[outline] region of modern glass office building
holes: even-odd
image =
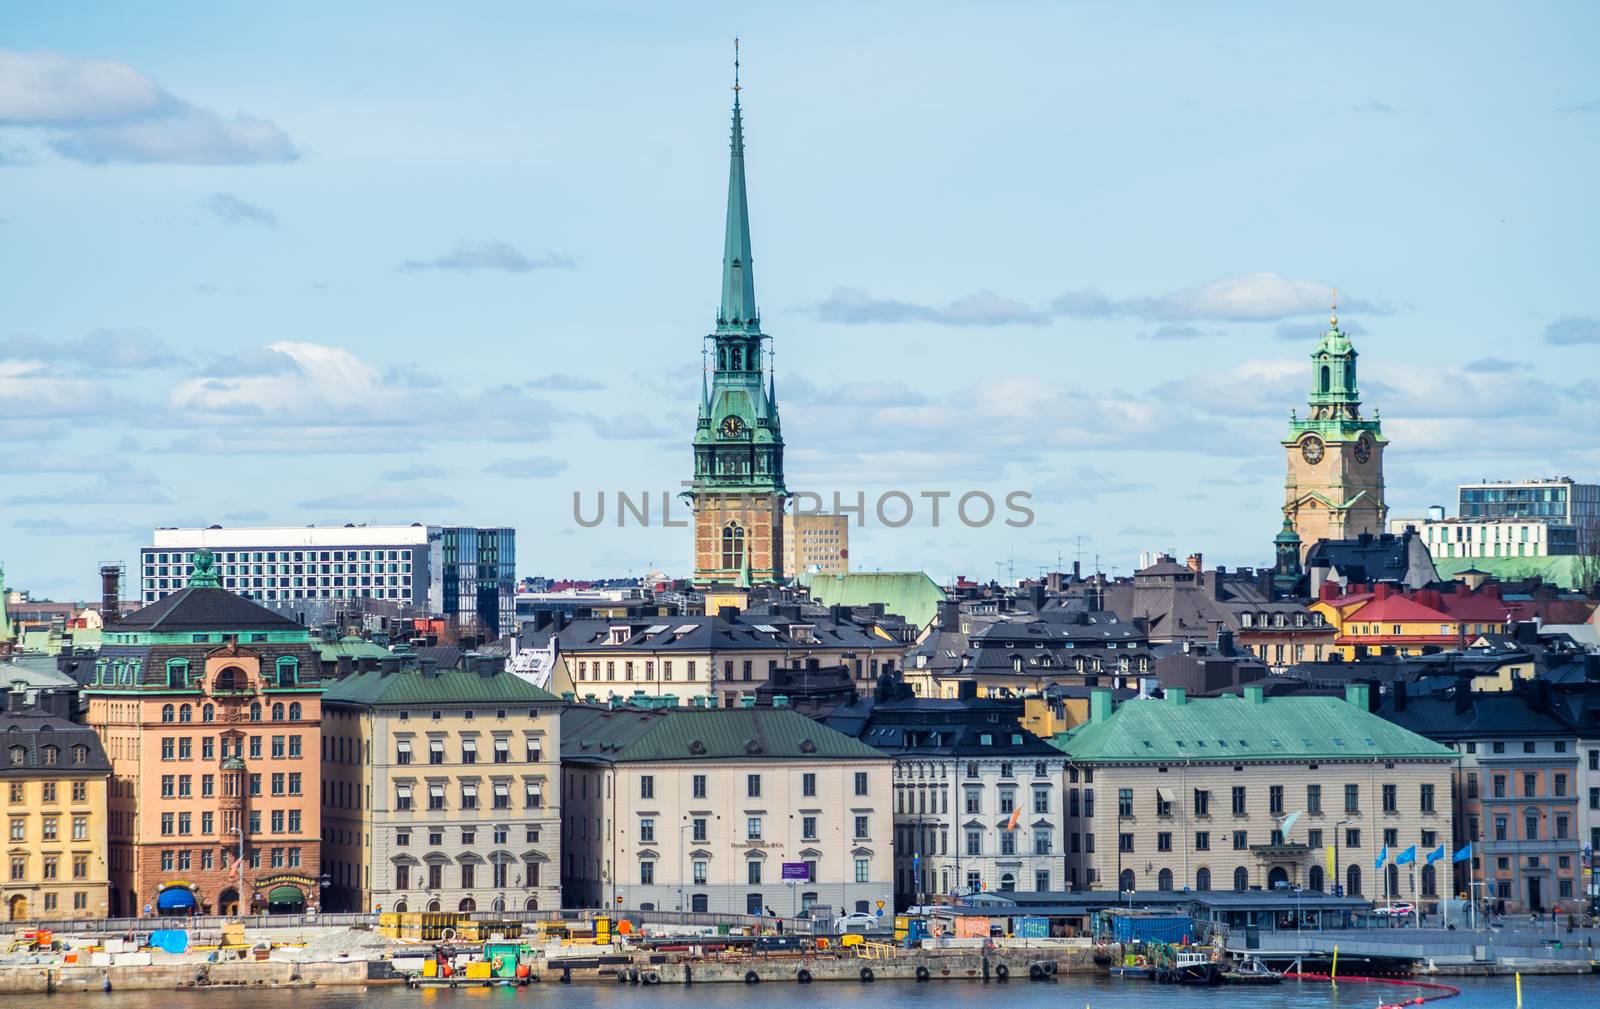
[[[1567,477],[1519,481],[1494,481],[1460,485],[1459,490],[1459,515],[1461,519],[1528,519],[1576,526],[1580,528],[1588,527],[1600,520],[1600,484],[1580,484]]]
[[[186,586],[194,552],[203,546],[213,550],[222,587],[266,604],[316,599],[361,598],[387,600],[453,618],[460,627],[475,619],[493,636],[514,629],[515,531],[509,528],[446,527],[417,525],[373,525],[157,529],[151,545],[141,549],[140,598],[148,605]]]

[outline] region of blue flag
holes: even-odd
[[[1470,842],[1454,852],[1452,856],[1452,862],[1457,863],[1467,861],[1472,857],[1472,845]]]
[[[1375,868],[1380,868],[1386,863],[1388,852],[1387,845],[1380,850],[1380,851],[1375,860]]]
[[[1398,855],[1395,859],[1395,864],[1398,865],[1414,863],[1417,853],[1416,845],[1412,845]]]
[[[1434,850],[1429,852],[1426,859],[1426,864],[1431,865],[1445,857],[1446,849],[1442,843]]]

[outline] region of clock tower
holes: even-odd
[[[1364,533],[1381,534],[1386,519],[1382,457],[1386,443],[1377,414],[1370,420],[1361,416],[1357,379],[1357,353],[1334,314],[1312,357],[1313,379],[1309,416],[1303,420],[1292,414],[1289,436],[1282,442],[1288,456],[1284,511],[1286,528],[1298,536],[1301,560],[1318,540],[1351,538]]]
[[[695,513],[695,585],[753,585],[782,580],[782,533],[786,490],[783,471],[783,447],[768,338],[762,331],[755,299],[744,168],[744,145],[736,59],[721,301],[714,333],[707,337],[710,375],[703,374],[702,393],[693,444],[695,473],[688,493]]]

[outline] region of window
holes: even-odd
[[[461,743],[462,749],[462,758],[461,762],[464,764],[475,764],[477,759],[477,748],[476,740],[471,738],[464,738]]]
[[[642,775],[640,778],[640,799],[654,799],[654,780],[653,775]]]
[[[502,737],[494,738],[493,745],[493,760],[495,764],[505,764],[509,763],[510,744],[508,739]]]
[[[758,840],[762,838],[762,818],[759,816],[751,816],[747,818],[747,839],[752,840]]]
[[[762,795],[761,775],[757,774],[747,774],[747,797],[754,798],[758,798]]]
[[[1232,844],[1233,850],[1248,850],[1248,831],[1234,831],[1232,837]]]
[[[1118,791],[1118,818],[1127,818],[1133,816],[1133,789],[1129,788],[1120,788]]]
[[[863,857],[854,858],[855,882],[860,883],[866,883],[870,882],[870,859]]]
[[[1195,851],[1210,851],[1209,832],[1202,831],[1195,834]]]
[[[813,815],[807,815],[802,817],[802,840],[817,840],[817,817]]]
[[[856,815],[854,818],[854,832],[853,837],[858,840],[869,838],[869,817],[865,815]]]
[[[1351,783],[1344,786],[1344,809],[1346,813],[1358,813],[1360,804],[1359,801],[1359,785]]]
[[[1391,813],[1397,812],[1397,785],[1390,783],[1381,786],[1381,796],[1382,812]]]
[[[854,773],[854,783],[855,789],[854,794],[857,796],[868,796],[868,773],[859,771]]]
[[[445,762],[445,745],[443,739],[429,739],[429,761],[430,765],[443,765]],[[275,752],[275,756],[282,755]]]
[[[1307,812],[1311,814],[1321,814],[1321,784],[1308,784],[1306,790],[1306,802]]]
[[[461,786],[461,809],[466,810],[478,808],[478,797],[477,784],[472,782],[463,782]]]
[[[639,823],[639,839],[641,843],[653,843],[655,840],[654,823],[654,818],[650,817],[641,817]]]
[[[654,871],[655,863],[650,860],[641,860],[639,864],[639,877],[641,885],[654,885],[655,880],[654,875]]]
[[[1169,832],[1159,832],[1157,836],[1157,850],[1161,852],[1172,852],[1172,834]]]
[[[1231,790],[1232,808],[1232,812],[1234,816],[1239,816],[1246,815],[1247,809],[1247,794],[1245,786],[1233,786]]]
[[[729,523],[722,531],[721,541],[722,567],[723,571],[738,571],[743,567],[744,545],[744,530],[736,523]]]
[[[1276,816],[1282,815],[1284,810],[1284,788],[1280,785],[1270,785],[1269,790],[1269,814]]]
[[[1130,832],[1119,833],[1119,852],[1133,852],[1135,849],[1135,841],[1134,834]]]
[[[752,859],[747,862],[747,882],[751,885],[760,885],[762,873],[761,870],[762,863],[758,860]]]
[[[1199,789],[1194,790],[1194,814],[1197,816],[1209,816],[1209,804],[1210,794],[1209,790]]]

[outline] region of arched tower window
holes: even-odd
[[[1248,870],[1242,866],[1235,869],[1233,883],[1233,889],[1238,892],[1242,892],[1248,890],[1249,882]]]
[[[742,568],[745,544],[744,530],[736,523],[729,523],[722,531],[721,554],[721,567],[725,570],[737,570]]]
[[[1327,365],[1323,365],[1320,369],[1320,382],[1319,391],[1323,393],[1329,393],[1331,386],[1331,368]]]
[[[1355,363],[1353,359],[1347,359],[1344,368],[1344,386],[1347,391],[1353,391],[1356,383],[1355,378]]]

